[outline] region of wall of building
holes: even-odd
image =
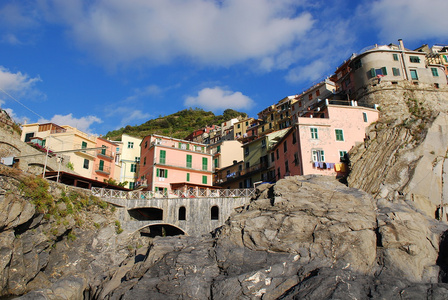
[[[346,106],[328,105],[328,112],[329,118],[298,118],[299,141],[302,167],[304,175],[309,174],[336,175],[336,168],[322,168],[315,165],[316,160],[313,156],[313,150],[320,150],[324,151],[324,159],[322,162],[334,164],[340,163],[340,151],[344,151],[349,152],[353,146],[364,141],[367,126],[378,119],[379,112],[373,109],[356,106]],[[336,139],[336,129],[343,131],[343,140],[340,141]],[[311,128],[317,129],[318,138],[313,138],[311,132]],[[366,121],[364,118],[365,113]]]

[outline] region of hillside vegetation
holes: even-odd
[[[121,140],[122,133],[141,138],[151,134],[157,134],[182,139],[186,137],[194,131],[208,125],[219,125],[222,123],[238,116],[247,117],[247,113],[239,112],[231,109],[227,109],[222,113],[224,114],[216,116],[213,112],[208,112],[198,108],[189,108],[167,116],[165,116],[150,120],[140,125],[134,126],[127,125],[127,126],[107,133],[106,137],[112,140]]]

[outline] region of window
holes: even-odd
[[[310,99],[308,100],[312,100],[312,94],[309,94],[308,98]]]
[[[278,161],[279,158],[279,151],[277,147],[276,152],[276,157]]]
[[[106,155],[106,146],[103,145],[101,150],[101,154],[104,155]]]
[[[270,117],[271,121],[275,120],[274,119],[274,114],[271,114]]]
[[[130,167],[130,172],[136,172],[137,165],[135,164],[131,164]]]
[[[368,122],[367,113],[363,112],[363,118],[364,122]]]
[[[289,174],[289,166],[288,161],[285,161],[285,176],[288,172]]]
[[[128,142],[128,149],[133,149],[134,146],[134,142]]]
[[[149,141],[145,141],[144,149],[145,148],[147,148],[148,142]]]
[[[418,77],[417,70],[410,70],[410,72],[412,80],[418,80]]]
[[[370,71],[371,78],[379,76],[383,76],[387,75],[387,71],[386,67],[383,67],[379,69],[371,68]]]
[[[360,59],[355,61],[354,61],[353,65],[353,69],[356,70],[360,68],[361,66],[362,68],[362,63]]]
[[[245,156],[249,155],[249,146],[248,146],[244,148],[244,152]]]
[[[189,182],[190,180],[190,173],[187,173],[186,176],[186,181]]]
[[[135,187],[135,182],[129,182],[129,187],[130,189],[134,189]]]
[[[298,153],[294,153],[294,164],[297,166],[299,164],[299,160]]]
[[[221,151],[221,147],[219,144],[217,147],[217,153],[220,153]]]
[[[246,120],[245,125],[248,126],[249,124],[248,120],[247,122]]]
[[[238,123],[237,128],[240,129],[241,125],[239,124]]]
[[[320,90],[317,90],[316,92],[316,96],[320,96]]]
[[[145,167],[146,163],[146,157],[144,157],[143,164]]]
[[[163,178],[167,178],[168,174],[168,170],[166,169],[156,169],[156,177]]]
[[[324,162],[325,160],[324,151],[322,150],[312,150],[312,158],[313,162]]]
[[[283,144],[284,152],[285,154],[287,151],[287,144],[286,140]]]
[[[133,160],[137,163],[141,162],[140,161],[140,157],[135,157],[135,160]]]
[[[277,174],[279,180],[281,177],[281,173],[280,168],[277,169]]]
[[[417,56],[410,56],[409,59],[410,57],[410,62],[413,63],[418,63],[420,62],[420,58]]]
[[[208,159],[205,157],[203,157],[202,160],[202,170],[208,170]]]
[[[311,128],[310,129],[311,135],[311,139],[318,139],[318,129],[313,127]]]
[[[26,133],[25,138],[25,142],[30,142],[31,138],[35,137],[34,136],[34,132],[30,133]]]
[[[161,164],[165,164],[166,162],[166,151],[164,150],[160,150],[160,156],[159,163]]]
[[[398,54],[394,53],[396,54],[393,54],[393,59],[394,61],[398,61]]]
[[[84,159],[83,168],[85,169],[89,169],[89,160],[88,159]]]
[[[179,209],[178,215],[178,219],[181,220],[186,220],[186,208],[183,206],[182,205]]]
[[[295,144],[297,141],[296,133],[294,132],[293,131],[292,140],[292,144]]]
[[[397,68],[392,68],[393,74],[393,76],[400,76],[400,70]]]
[[[219,166],[218,163],[219,165],[218,158],[215,158],[214,161],[214,167],[216,168],[220,167]]]
[[[438,75],[438,71],[437,68],[431,68],[432,75],[435,77],[436,77],[440,76]]]
[[[211,220],[219,220],[219,208],[218,206],[215,206],[211,207]]]
[[[101,160],[99,162],[99,169],[100,171],[104,171],[104,162],[105,161]]]
[[[344,141],[343,132],[343,130],[341,129],[335,129],[336,141]]]
[[[204,175],[202,177],[202,182],[203,184],[207,184],[207,177],[208,176]]]
[[[347,155],[347,151],[339,151],[339,153],[340,161],[344,161],[345,160]]]
[[[266,147],[266,141],[264,138],[261,142],[261,147],[264,148]]]
[[[188,168],[192,168],[192,155],[186,155],[186,167]]]
[[[274,162],[275,161],[275,157],[274,152],[271,152],[271,162]]]

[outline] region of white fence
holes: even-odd
[[[178,191],[172,191],[165,193],[156,192],[150,191],[120,191],[116,190],[92,187],[91,191],[94,196],[105,198],[124,199],[143,199],[166,198],[220,198],[253,197],[255,194],[255,189],[203,189],[184,192]]]

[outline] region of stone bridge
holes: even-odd
[[[221,190],[208,190],[203,194],[192,195],[176,194],[163,195],[152,192],[133,191],[129,192],[120,191],[97,188],[92,188],[92,194],[101,198],[106,201],[119,207],[119,219],[124,230],[134,232],[139,230],[151,236],[160,235],[170,235],[183,234],[191,236],[199,236],[210,232],[216,228],[224,224],[227,219],[236,209],[249,203],[255,192],[255,189]]]

